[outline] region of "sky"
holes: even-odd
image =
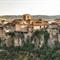
[[[21,15],[25,14],[38,15],[60,15],[60,0],[0,0],[0,15]]]

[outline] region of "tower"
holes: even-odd
[[[31,20],[32,18],[30,14],[24,14],[23,16],[23,20]]]

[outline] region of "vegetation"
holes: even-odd
[[[44,42],[43,46],[37,49],[36,50],[35,44],[32,43],[28,41],[29,42],[23,43],[25,44],[21,47],[15,47],[13,46],[8,48],[1,51],[0,52],[0,60],[60,60],[60,44],[57,40],[55,43],[55,46],[52,48],[49,47],[47,43],[48,43],[47,40],[48,42],[49,35],[47,31],[45,30],[39,30],[41,31],[36,31],[32,34],[34,35],[33,38],[34,36],[40,39],[42,37],[40,37],[43,33],[44,37]],[[1,46],[2,41],[0,38],[0,47],[4,47],[2,46],[4,45]],[[12,35],[13,35],[13,34],[12,33]],[[0,49],[1,49],[2,48],[0,48]]]

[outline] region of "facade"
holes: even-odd
[[[48,25],[48,21],[46,21],[34,20],[32,19],[31,15],[27,14],[25,14],[21,17],[24,17],[20,20],[14,20],[13,23],[15,24],[15,30],[18,31],[23,31],[21,32],[27,31],[25,32],[30,31],[39,29],[46,28]],[[14,23],[14,22],[15,22],[16,23]]]
[[[4,30],[6,33],[9,32],[14,32],[15,31],[15,27],[14,24],[10,23],[7,23],[3,25]]]

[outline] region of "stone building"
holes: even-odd
[[[15,27],[14,24],[7,22],[9,23],[4,24],[3,26],[4,30],[6,33],[10,32],[14,32],[15,31]]]
[[[45,21],[44,20],[42,21],[42,20],[33,19],[33,17],[30,14],[24,14],[24,15],[22,15],[22,19],[15,19],[13,21],[10,22],[7,22],[7,21],[2,21],[3,24],[2,24],[3,27],[2,28],[0,28],[0,32],[2,37],[2,33],[4,29],[4,32],[5,32],[5,42],[7,47],[9,46],[12,46],[12,44],[13,44],[12,41],[14,42],[14,46],[22,46],[24,44],[24,42],[26,42],[27,39],[28,37],[30,38],[28,39],[30,41],[32,36],[32,32],[34,32],[35,30],[40,30],[40,29],[43,29],[48,27],[48,21]],[[39,41],[38,42],[37,41],[35,43],[40,46],[39,44],[40,44]],[[42,35],[41,40],[44,40],[44,38],[43,38],[44,36]],[[41,43],[43,42],[41,41]],[[14,35],[13,34],[14,34]],[[13,36],[12,36],[13,35]],[[39,44],[38,43],[39,43]]]
[[[23,20],[31,20],[32,18],[33,17],[29,14],[25,14],[21,17],[23,17]]]

